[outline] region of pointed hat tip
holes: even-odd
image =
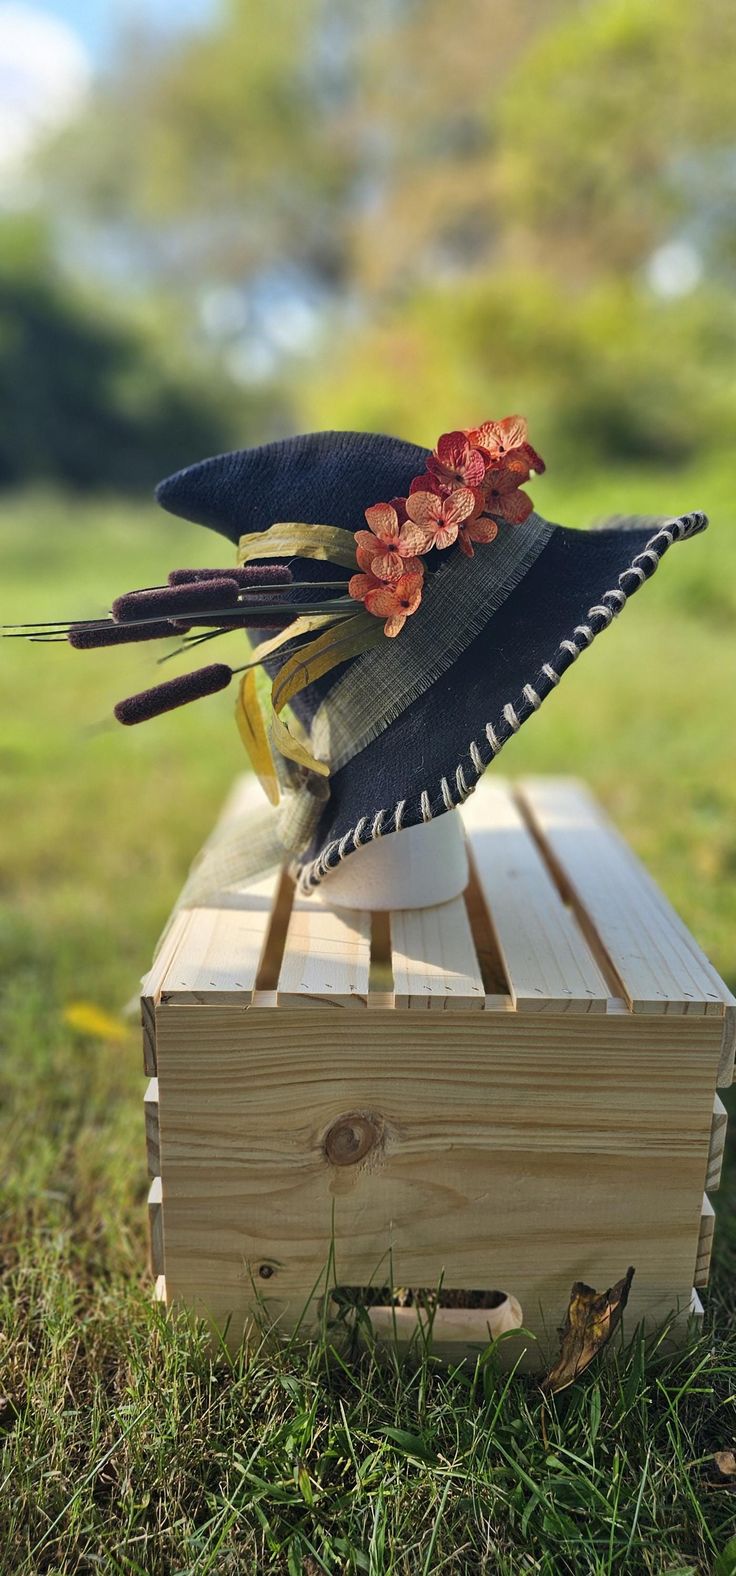
[[[424,467],[427,451],[401,440],[376,434],[327,431],[285,439],[257,448],[232,451],[194,464],[164,479],[155,490],[156,499],[166,511],[216,530],[235,543],[243,533],[262,529],[279,520],[298,519],[309,522],[339,525],[352,531],[362,528],[365,508],[407,491],[412,477]]]

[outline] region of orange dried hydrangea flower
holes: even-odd
[[[444,487],[457,488],[478,486],[482,481],[485,469],[485,459],[478,446],[471,442],[466,432],[458,430],[442,435],[439,439],[435,450],[427,462],[427,471]]]
[[[419,491],[412,494],[407,498],[406,505],[409,518],[420,528],[423,538],[422,552],[428,552],[431,548],[446,549],[456,541],[460,525],[475,512],[477,505],[476,493],[468,487],[460,487],[444,498],[435,493]]]
[[[485,510],[495,520],[504,520],[511,524],[521,524],[527,519],[533,508],[531,499],[520,487],[520,482],[527,479],[527,472],[524,463],[514,459],[508,462],[493,466],[486,473],[482,490]]]
[[[357,548],[356,556],[359,567],[383,581],[398,579],[405,570],[405,560],[414,557],[422,550],[422,535],[410,521],[400,522],[397,510],[393,503],[379,503],[367,509],[364,514],[370,530],[362,530],[355,533]]]
[[[348,588],[350,596],[363,602],[367,611],[385,619],[385,634],[395,636],[421,603],[424,569],[420,557],[434,549],[444,550],[456,543],[465,557],[474,557],[474,544],[489,544],[498,536],[501,525],[520,525],[532,513],[532,501],[521,488],[532,472],[543,473],[545,464],[529,442],[526,420],[516,415],[476,427],[442,434],[422,473],[412,478],[408,496],[372,506],[364,512],[369,529],[355,532],[357,564],[362,572],[352,576]]]
[[[467,430],[466,436],[471,445],[486,455],[489,463],[494,464],[506,457],[518,458],[526,463],[527,477],[531,471],[541,475],[546,469],[544,461],[528,442],[528,425],[524,417],[514,415],[499,421],[486,422],[477,428]]]
[[[497,522],[481,512],[484,506],[482,500],[478,502],[477,511],[467,520],[461,524],[458,533],[458,546],[465,556],[472,558],[474,554],[474,543],[479,544],[492,542],[498,534],[499,527]]]
[[[394,637],[399,634],[407,618],[417,610],[421,602],[424,574],[421,569],[419,573],[413,572],[403,574],[398,580],[387,583],[379,583],[377,587],[369,589],[364,598],[364,603],[368,613],[385,618],[384,633],[389,637]]]

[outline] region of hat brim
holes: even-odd
[[[534,715],[576,660],[615,619],[631,597],[652,576],[670,546],[702,531],[708,522],[702,513],[652,523],[583,531],[557,527],[519,586],[433,687],[331,778],[331,795],[310,850],[298,873],[303,891],[315,887],[353,851],[371,840],[429,820],[463,803],[508,740]]]

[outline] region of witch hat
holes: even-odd
[[[218,456],[184,469],[160,484],[156,496],[164,508],[240,544],[242,561],[287,562],[294,578],[286,596],[295,613],[313,598],[315,581],[326,583],[325,601],[341,597],[333,588],[335,556],[345,571],[344,542],[358,532],[358,571],[350,587],[368,611],[386,618],[386,635],[338,663],[313,668],[314,678],[289,696],[314,760],[329,769],[328,783],[297,859],[301,887],[309,891],[366,842],[439,817],[464,801],[510,737],[537,711],[573,663],[611,623],[655,570],[671,545],[703,531],[708,521],[701,512],[676,517],[614,516],[588,532],[553,524],[534,512],[522,486],[532,472],[545,468],[528,443],[520,417],[444,435],[433,452],[391,437],[347,432],[320,432]],[[270,673],[279,674],[279,654],[263,661]]]

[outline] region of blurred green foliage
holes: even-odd
[[[194,382],[174,376],[141,329],[107,305],[82,294],[56,276],[42,233],[36,225],[6,223],[0,230],[0,485],[15,485],[28,480],[61,483],[80,490],[98,487],[130,491],[151,487],[161,475],[188,461],[193,455],[219,446],[227,428],[226,407]]]
[[[336,407],[345,426],[392,430],[432,446],[438,432],[457,425],[471,425],[477,412],[522,409],[546,458],[555,466],[585,470],[622,460],[672,466],[721,446],[736,414],[733,368],[736,357],[736,315],[730,302],[715,291],[695,294],[683,302],[647,302],[627,280],[603,280],[578,300],[535,274],[518,274],[475,280],[458,293],[428,286],[381,326],[362,331],[307,380],[301,394],[309,425],[329,426]]]
[[[10,412],[0,461],[6,481],[41,474],[122,486],[231,441],[247,443],[307,425],[378,427],[431,441],[441,429],[521,409],[552,464],[594,467],[612,461],[672,466],[726,446],[736,415],[736,307],[729,281],[736,245],[736,215],[731,197],[736,141],[736,13],[731,0],[544,0],[520,0],[512,7],[467,0],[459,13],[440,0],[348,0],[338,9],[320,0],[224,0],[208,25],[155,49],[145,36],[128,38],[81,118],[47,151],[41,199],[53,234],[78,237],[68,256],[79,277],[117,294],[114,317],[71,294],[59,267],[2,274],[0,396]],[[118,285],[127,260],[148,304],[145,323],[122,316]]]

